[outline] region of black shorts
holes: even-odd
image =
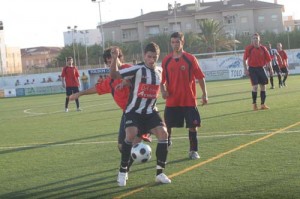
[[[268,84],[268,77],[264,68],[262,67],[249,67],[249,74],[252,86],[253,85],[257,85],[259,84],[264,85]]]
[[[125,113],[125,128],[134,126],[138,128],[139,135],[144,134],[151,133],[150,130],[158,126],[165,126],[165,124],[160,116],[158,112],[154,112],[150,114],[140,114],[133,112],[128,112],[130,113]]]
[[[66,87],[66,95],[69,96],[73,94],[74,93],[78,93],[79,91],[79,87]]]
[[[183,127],[184,125],[184,119],[185,121],[186,128],[191,128],[200,127],[201,125],[201,121],[200,114],[197,107],[165,107],[164,116],[167,127],[169,128],[178,127],[176,128]]]
[[[283,67],[285,68],[281,68],[281,72],[284,73],[288,73],[288,71],[287,67]]]
[[[276,64],[273,65],[272,63],[272,67],[275,74],[275,72],[278,74],[280,74],[280,70],[278,65]]]

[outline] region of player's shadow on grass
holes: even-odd
[[[117,174],[118,168],[114,168],[103,171],[95,173],[91,173],[50,183],[34,187],[13,192],[6,194],[0,195],[0,198],[78,198],[80,196],[90,198],[97,198],[107,196],[112,196],[116,194],[121,193],[132,190],[148,185],[147,183],[133,187],[128,186],[125,190],[124,187],[120,188],[117,184]],[[108,172],[114,174],[107,176],[103,176],[103,173]],[[153,170],[153,166],[149,166],[149,167],[141,169],[142,170],[149,169]],[[137,169],[133,173],[140,170],[140,169]]]
[[[43,148],[47,147],[56,146],[67,144],[72,144],[70,143],[86,140],[93,139],[102,137],[106,136],[110,136],[115,134],[117,133],[113,132],[108,134],[104,134],[93,136],[87,137],[75,139],[73,139],[57,142],[43,144],[39,144],[28,146],[22,146],[6,150],[2,150],[1,149],[0,154],[5,154],[9,153],[25,151],[30,150]]]

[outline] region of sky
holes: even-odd
[[[76,25],[78,30],[95,29],[100,20],[98,3],[95,3],[90,0],[0,0],[0,19],[4,24],[4,36],[6,45],[12,47],[27,48],[41,46],[64,46],[63,33],[67,31],[67,27]],[[100,4],[101,8],[101,16],[102,22],[106,22],[121,19],[132,18],[140,15],[142,10],[144,14],[155,11],[167,10],[168,2],[174,5],[175,1],[167,0],[102,0]],[[285,9],[284,16],[293,15],[296,19],[300,19],[300,14],[296,14],[298,6],[297,0],[278,0],[278,4],[282,4],[285,5]],[[196,0],[177,0],[176,3],[187,4],[194,3]],[[274,0],[263,0],[267,2],[274,2]],[[206,2],[215,1],[217,0],[204,0]]]

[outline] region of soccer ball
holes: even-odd
[[[144,163],[150,160],[151,158],[151,153],[152,151],[150,146],[142,142],[141,142],[134,145],[131,150],[131,156],[134,161],[134,162],[139,163]]]

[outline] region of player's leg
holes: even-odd
[[[258,110],[257,104],[257,100],[258,84],[258,75],[257,73],[258,69],[253,67],[249,67],[249,75],[252,87],[252,94],[251,92],[252,98],[253,110],[256,111]]]
[[[122,144],[121,156],[121,160],[119,172],[118,177],[118,185],[121,186],[126,186],[126,182],[128,178],[128,167],[131,155],[130,155],[133,142],[138,133],[137,120],[136,115],[134,114],[129,113],[125,115],[125,130],[126,134],[124,142]]]
[[[166,184],[171,183],[171,181],[163,172],[166,166],[167,157],[168,153],[168,135],[166,127],[161,125],[162,124],[162,120],[159,125],[154,128],[151,129],[151,133],[155,135],[156,135],[158,141],[156,149],[156,156],[157,160],[156,171],[156,176],[155,181],[161,183]],[[154,116],[157,118],[151,120],[154,121],[156,120],[158,123],[159,119],[159,116]],[[154,125],[155,122],[153,122]]]
[[[79,103],[79,99],[78,98],[76,99],[75,100],[77,111],[81,111]],[[73,93],[78,93],[79,91],[79,87],[73,87]]]
[[[194,159],[199,159],[200,157],[198,153],[198,144],[197,131],[197,127],[200,127],[201,121],[199,112],[197,108],[198,107],[185,107],[184,110],[185,119],[186,123],[186,128],[190,129],[189,130],[189,139],[190,145],[189,154],[189,158],[193,160]]]
[[[65,112],[68,112],[69,98],[69,97],[72,93],[72,89],[70,87],[66,87],[66,92],[65,107]]]
[[[170,147],[172,144],[171,135],[172,137],[172,128],[175,127],[179,128],[184,126],[184,116],[182,111],[180,107],[165,107],[164,116],[164,120],[167,127],[168,137],[168,146]]]

